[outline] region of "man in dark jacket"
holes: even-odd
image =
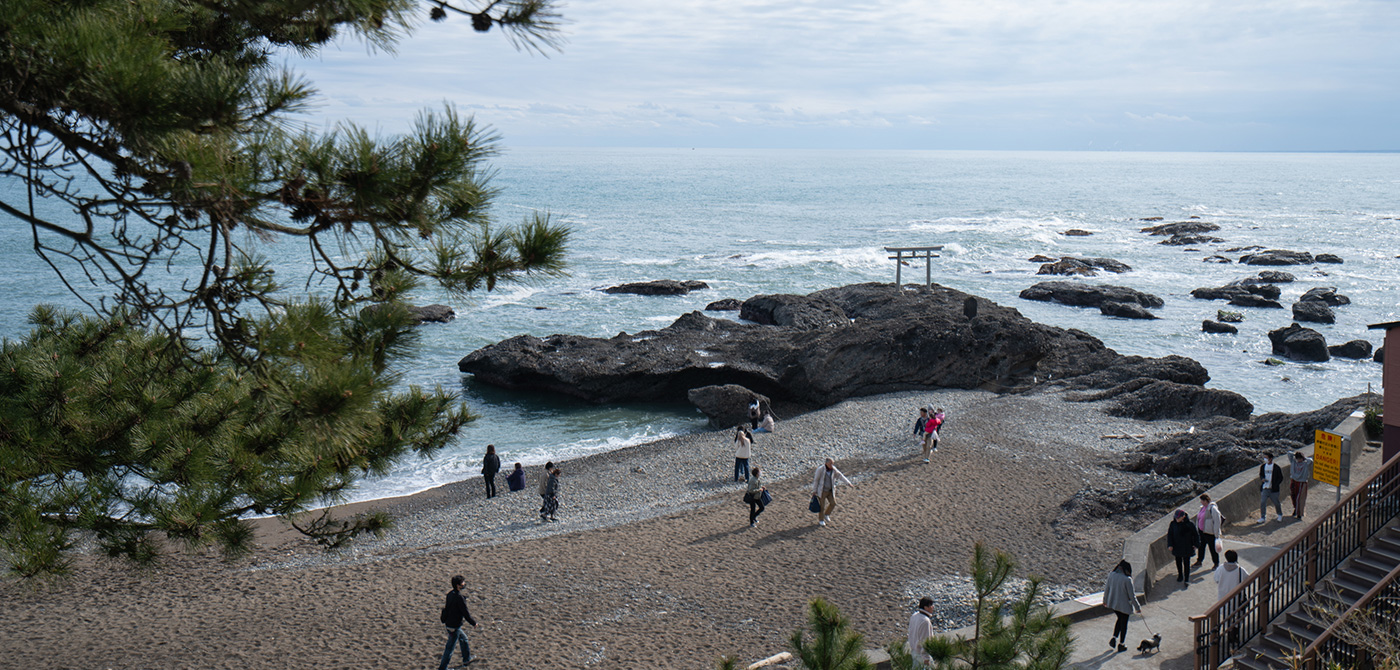
[[[451,589],[446,596],[446,600],[440,620],[448,629],[447,643],[438,670],[446,670],[452,654],[454,643],[459,643],[464,666],[476,661],[471,655],[467,636],[461,629],[464,620],[475,628],[479,626],[469,612],[460,590],[465,581],[464,576],[458,575],[451,578]]]
[[[1280,498],[1280,487],[1284,480],[1284,473],[1281,467],[1275,464],[1273,453],[1264,453],[1265,462],[1260,466],[1259,475],[1261,481],[1260,514],[1259,523],[1265,523],[1267,519],[1267,508],[1268,504],[1271,500],[1276,510],[1278,522],[1283,520]]]

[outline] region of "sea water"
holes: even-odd
[[[495,443],[506,469],[608,450],[706,427],[704,417],[684,403],[597,406],[550,394],[508,392],[477,383],[457,371],[457,360],[479,347],[519,334],[568,333],[599,337],[661,328],[716,299],[768,293],[802,293],[856,282],[893,282],[896,266],[882,247],[944,245],[932,268],[933,281],[1013,307],[1035,321],[1087,331],[1121,353],[1149,356],[1184,354],[1206,365],[1214,386],[1243,393],[1260,411],[1305,411],[1380,386],[1380,366],[1369,360],[1263,366],[1271,350],[1266,333],[1292,322],[1288,307],[1307,288],[1333,285],[1353,303],[1336,309],[1336,325],[1307,324],[1335,344],[1354,339],[1382,340],[1367,324],[1400,319],[1394,283],[1400,264],[1400,154],[1234,154],[521,148],[508,150],[495,160],[496,219],[512,223],[543,209],[573,229],[567,277],[501,287],[463,300],[425,289],[416,302],[450,304],[459,315],[452,323],[423,325],[423,348],[407,374],[407,382],[457,390],[478,417],[458,442],[430,459],[407,458],[388,475],[360,483],[352,500],[407,494],[477,475],[486,443]],[[1034,254],[1112,257],[1133,266],[1130,273],[1078,280],[1126,286],[1163,297],[1158,321],[1107,318],[1094,310],[1023,300],[1017,294],[1038,281],[1062,278],[1035,276]],[[0,334],[14,338],[24,333],[23,317],[36,302],[76,304],[30,249],[29,232],[11,220],[0,244]],[[1264,269],[1292,271],[1299,281],[1281,285],[1285,309],[1239,308],[1191,298],[1191,288],[1221,285]],[[1207,256],[1250,245],[1339,255],[1345,264],[1270,268],[1202,262]],[[1224,243],[1179,247],[1157,244],[1164,239],[1138,232],[1158,215],[1167,223],[1197,217],[1220,225]],[[712,287],[683,296],[607,295],[598,290],[618,283],[655,279],[702,280]],[[1199,323],[1223,308],[1246,313],[1238,335],[1202,334]],[[300,262],[304,246],[282,243],[265,249],[282,266]],[[919,260],[902,271],[905,283],[922,283],[926,269]],[[1088,238],[1061,235],[1071,227],[1093,232]]]

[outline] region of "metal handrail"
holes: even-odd
[[[1194,627],[1196,649],[1194,667],[1198,670],[1217,667],[1247,641],[1264,631],[1272,620],[1313,588],[1319,579],[1329,573],[1400,512],[1400,497],[1395,490],[1400,483],[1400,456],[1386,463],[1262,565],[1249,577],[1203,614],[1190,617]]]
[[[1322,655],[1323,647],[1327,645],[1328,656],[1332,656],[1338,645],[1334,644],[1333,639],[1339,629],[1346,620],[1355,614],[1364,610],[1370,603],[1387,590],[1400,590],[1390,588],[1395,586],[1400,575],[1400,565],[1399,564],[1350,607],[1304,650],[1300,657],[1304,667],[1308,670],[1316,670]]]

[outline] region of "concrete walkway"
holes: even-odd
[[[1210,557],[1208,553],[1202,566],[1193,570],[1187,583],[1177,582],[1172,565],[1161,573],[1142,606],[1143,613],[1129,618],[1127,652],[1110,651],[1108,644],[1116,617],[1105,609],[1101,614],[1074,624],[1070,630],[1077,640],[1070,667],[1079,670],[1153,667],[1172,670],[1191,670],[1194,666],[1194,628],[1189,618],[1203,613],[1218,601]],[[1335,504],[1336,488],[1314,482],[1310,490],[1303,520],[1294,520],[1286,489],[1281,497],[1285,516],[1282,522],[1276,521],[1272,507],[1266,523],[1258,524],[1257,510],[1251,519],[1231,520],[1222,539],[1225,549],[1238,551],[1240,562],[1251,574]],[[1379,453],[1369,452],[1360,457],[1352,470],[1352,482],[1361,483],[1380,465]],[[1141,653],[1136,650],[1140,641],[1151,638],[1154,632],[1162,636],[1160,651]],[[1182,507],[1194,516],[1199,504],[1193,502]],[[1343,487],[1343,496],[1350,489]]]

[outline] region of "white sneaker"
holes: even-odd
[[[929,463],[930,461],[930,460],[926,458],[921,462],[925,463]]]
[[[1258,523],[1262,524],[1267,522],[1267,518],[1262,516],[1258,519]]]
[[[1278,514],[1276,520],[1280,522],[1284,521],[1283,520],[1283,516],[1282,514]]]
[[[819,526],[826,526],[827,524],[828,523],[824,520],[820,520],[822,521],[819,521]]]

